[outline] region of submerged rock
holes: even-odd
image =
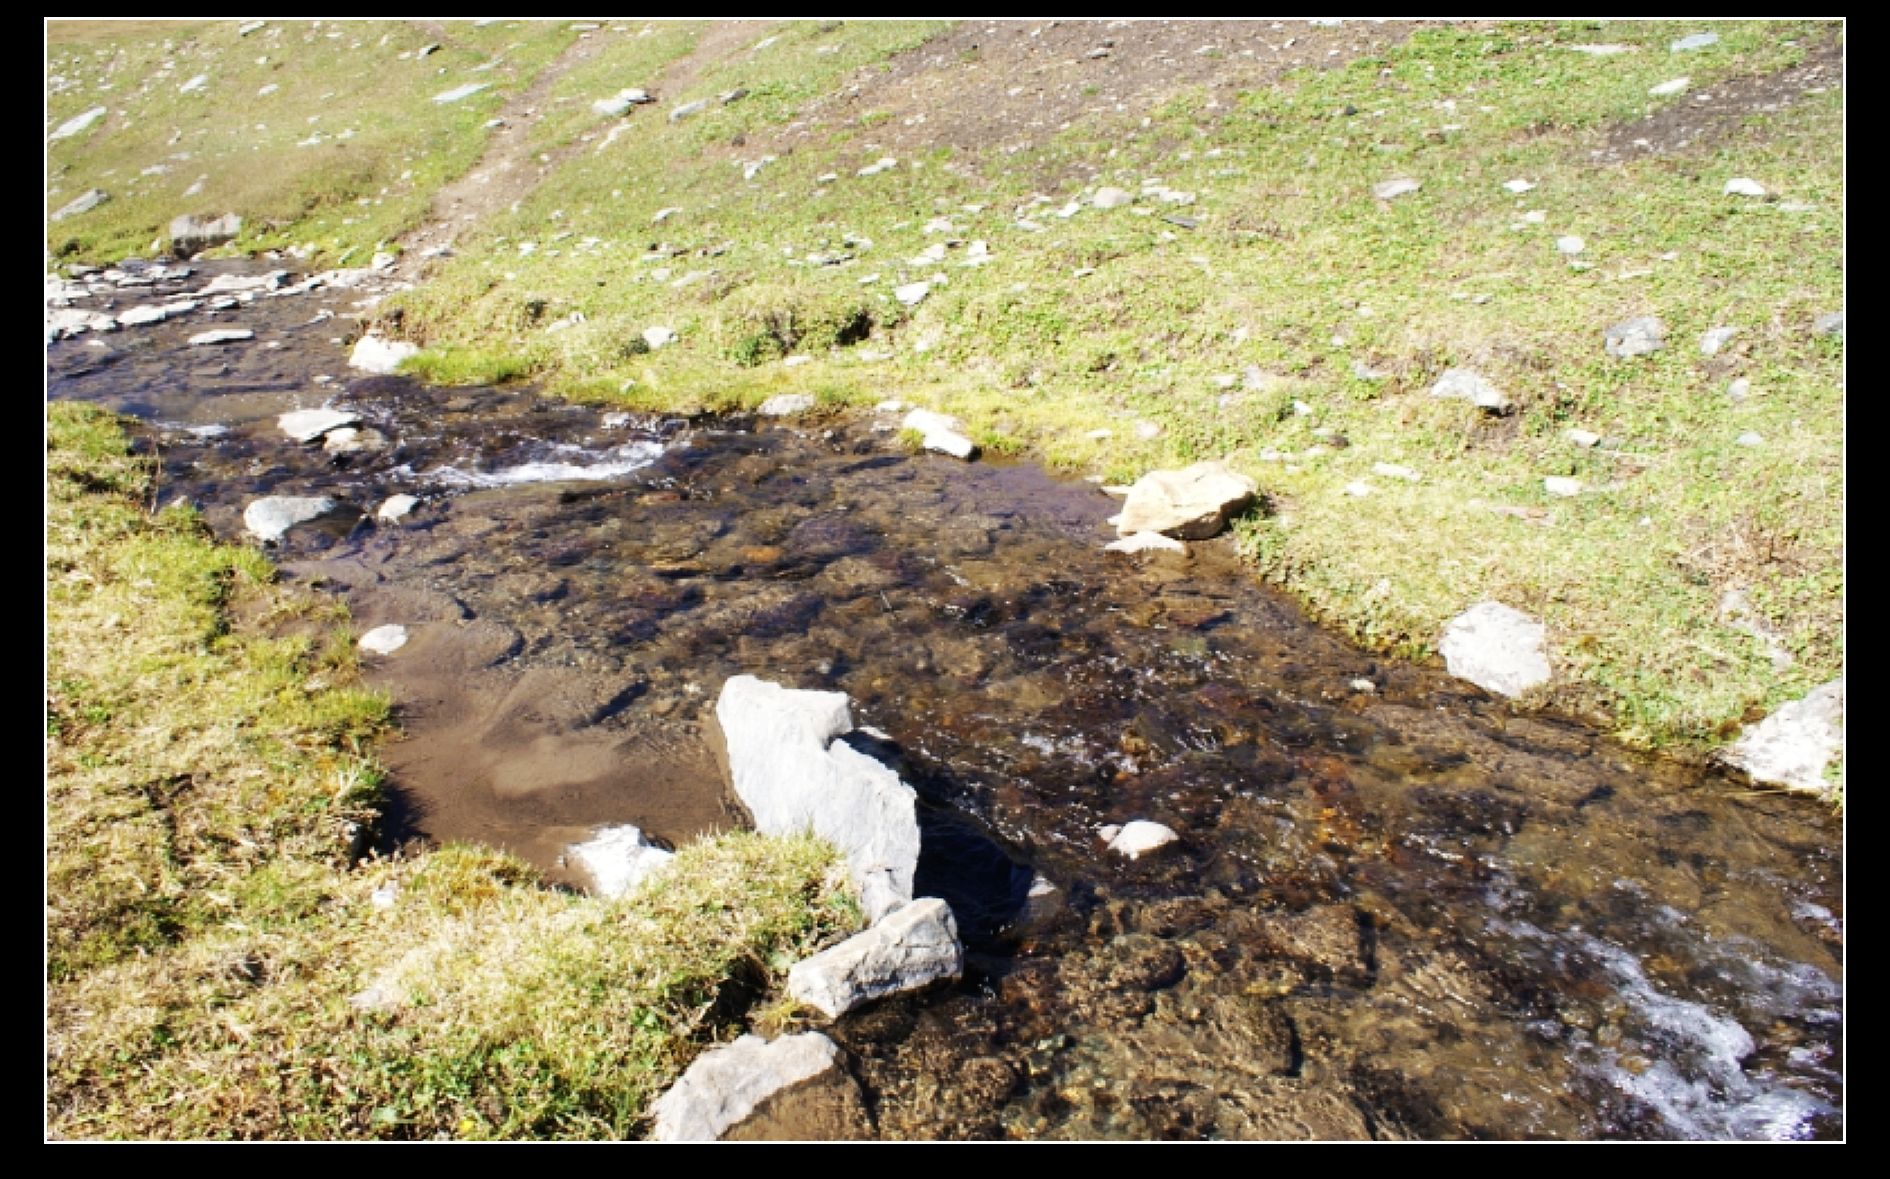
[[[922,898],[890,912],[870,928],[795,965],[788,974],[788,993],[797,1001],[836,1019],[859,1005],[884,996],[914,990],[944,979],[956,979],[963,973],[964,955],[950,907],[939,898]]]
[[[1209,460],[1178,471],[1155,471],[1143,476],[1131,486],[1120,514],[1112,518],[1120,536],[1128,537],[1141,532],[1155,532],[1179,539],[1196,540],[1212,537],[1224,528],[1228,517],[1251,503],[1258,489],[1255,481],[1231,470],[1222,462]]]
[[[653,1142],[696,1142],[716,1140],[751,1116],[764,1101],[781,1091],[840,1068],[840,1049],[823,1034],[812,1032],[767,1041],[753,1033],[699,1056],[672,1088],[651,1106],[655,1121]]]
[[[173,219],[169,227],[172,251],[180,257],[189,257],[204,250],[233,240],[241,232],[242,218],[234,213],[229,213],[217,218],[206,218],[186,214]]]
[[[337,507],[336,500],[325,497],[270,496],[252,502],[244,511],[244,525],[251,534],[266,542],[277,542],[292,526],[321,517]]]
[[[674,858],[674,854],[650,843],[639,828],[632,824],[597,829],[589,841],[568,847],[567,852],[589,873],[598,894],[610,898],[619,898],[631,892],[646,879],[668,865]]]
[[[1123,537],[1104,546],[1105,551],[1132,554],[1148,551],[1189,552],[1185,543],[1157,532],[1141,531]]]
[[[1723,760],[1749,774],[1754,780],[1782,786],[1795,792],[1825,795],[1833,788],[1823,775],[1827,765],[1844,751],[1844,682],[1841,678],[1818,687],[1799,700],[1783,705],[1720,754]]]
[[[360,338],[350,353],[349,366],[380,375],[392,374],[404,360],[417,354],[419,350],[417,345],[402,341],[390,341],[371,333]]]
[[[1108,839],[1108,848],[1133,860],[1178,840],[1179,836],[1170,828],[1162,824],[1146,820],[1133,820],[1120,828]]]
[[[360,420],[359,415],[351,412],[324,407],[288,412],[278,416],[278,426],[295,441],[303,443],[312,442],[333,430],[354,425]]]
[[[1552,673],[1544,649],[1545,629],[1539,621],[1506,605],[1492,601],[1477,604],[1453,619],[1446,627],[1439,646],[1450,673],[1500,695],[1514,697],[1549,680]]]
[[[915,792],[888,767],[836,739],[853,729],[845,693],[790,689],[743,674],[726,681],[715,709],[726,745],[733,788],[763,834],[790,835],[811,831],[837,845],[844,857],[870,923],[911,900],[919,847]]]

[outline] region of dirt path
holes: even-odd
[[[534,121],[560,80],[573,69],[592,61],[612,43],[608,37],[592,36],[581,38],[540,72],[528,88],[512,98],[496,116],[502,120],[477,164],[437,193],[426,220],[400,240],[402,259],[397,269],[398,276],[409,281],[419,278],[431,260],[422,255],[440,248],[450,249],[464,229],[524,199],[561,164],[588,145],[579,137],[551,151],[534,154],[530,132]],[[689,54],[671,64],[649,88],[656,95],[681,93],[706,69],[743,48],[780,21],[715,22],[704,30]]]

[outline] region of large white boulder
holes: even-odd
[[[853,728],[845,693],[790,689],[743,674],[726,681],[715,710],[725,740],[733,788],[764,834],[789,835],[811,831],[840,849],[871,924],[911,899],[919,846],[915,792],[889,768],[836,739]]]
[[[1799,700],[1781,706],[1722,753],[1723,760],[1747,772],[1753,779],[1805,793],[1827,794],[1832,786],[1823,777],[1826,766],[1844,748],[1844,680],[1840,678],[1818,687]]]
[[[1258,486],[1252,479],[1234,472],[1219,461],[1204,461],[1178,471],[1155,471],[1143,476],[1129,489],[1120,514],[1111,519],[1122,538],[1142,532],[1153,532],[1185,540],[1207,539],[1222,530],[1229,514],[1251,503]]]
[[[1512,698],[1549,680],[1552,672],[1544,650],[1545,627],[1528,615],[1493,600],[1474,605],[1448,623],[1438,646],[1451,674],[1497,694]]]
[[[923,987],[939,980],[959,978],[964,968],[964,954],[950,907],[940,898],[923,898],[911,902],[890,913],[868,929],[795,965],[789,972],[787,986],[790,997],[835,1019],[870,1000]]]
[[[821,1033],[809,1032],[768,1041],[751,1034],[699,1056],[672,1088],[653,1103],[655,1124],[651,1139],[658,1142],[713,1142],[748,1118],[770,1096],[841,1067],[838,1047]]]

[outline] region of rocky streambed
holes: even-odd
[[[1116,500],[1031,466],[903,452],[896,418],[664,420],[545,400],[524,389],[438,389],[347,368],[357,300],[373,297],[373,279],[200,293],[259,267],[216,263],[72,297],[69,309],[110,317],[135,305],[199,305],[48,344],[49,396],[93,400],[140,416],[164,466],[163,499],[187,498],[230,538],[265,497],[330,502],[272,542],[285,573],[345,595],[361,630],[397,626],[403,639],[363,658],[396,698],[406,735],[387,746],[399,828],[433,839],[475,839],[510,849],[578,887],[592,882],[566,850],[606,826],[634,825],[661,844],[747,821],[719,763],[715,702],[732,676],[846,693],[866,751],[917,789],[922,841],[913,892],[946,900],[968,951],[956,985],[861,1006],[826,1028],[860,1094],[810,1122],[767,1109],[776,1126],[855,1136],[1089,1138],[1816,1138],[1842,1135],[1842,869],[1840,825],[1821,808],[1634,754],[1576,723],[1520,713],[1438,670],[1379,660],[1318,629],[1248,576],[1222,540],[1132,554],[1104,552]],[[1130,858],[1107,840],[1136,820],[1164,825],[1179,839]],[[308,436],[317,420],[279,415],[324,408],[351,420]]]

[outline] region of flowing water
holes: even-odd
[[[433,839],[473,838],[506,847],[576,885],[561,850],[599,825],[630,822],[671,843],[743,821],[717,766],[712,703],[732,673],[839,691],[924,801],[920,890],[951,900],[972,954],[961,986],[859,1011],[837,1025],[880,1137],[1185,1138],[1826,1138],[1842,1136],[1842,834],[1822,808],[1637,755],[1576,723],[1517,712],[1437,670],[1377,659],[1320,630],[1245,573],[1222,541],[1195,545],[1192,559],[1103,554],[1114,500],[1026,465],[907,455],[869,421],[793,424],[639,418],[508,389],[430,389],[399,378],[350,375],[339,339],[357,292],[323,290],[236,307],[215,319],[257,331],[248,343],[189,348],[203,315],[49,347],[49,395],[97,401],[144,417],[164,463],[164,497],[194,501],[221,535],[240,534],[242,507],[261,494],[333,495],[343,510],[288,532],[277,553],[288,575],[344,592],[360,627],[404,623],[413,641],[371,671],[395,695],[407,736],[385,747],[401,821]],[[326,403],[358,413],[387,445],[343,456],[288,441],[274,415]],[[1105,850],[1097,829],[1139,817],[1169,824],[1181,842],[1133,863]],[[373,508],[395,492],[424,501],[401,525],[373,522]],[[193,289],[204,272],[157,289]]]

